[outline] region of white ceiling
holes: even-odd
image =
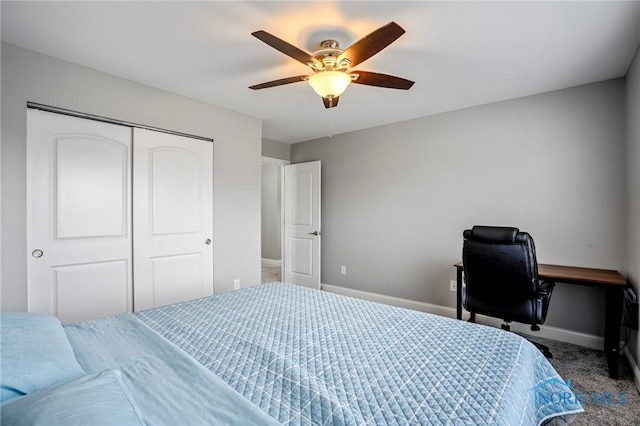
[[[55,57],[262,119],[264,138],[292,143],[442,112],[624,76],[640,43],[640,1],[499,2],[361,1],[333,2],[247,1],[153,2],[42,1],[1,1],[1,40]],[[320,99],[305,82],[254,91],[247,86],[280,78],[309,73],[308,68],[249,35],[255,30],[265,30],[310,53],[326,38],[336,38],[343,48],[390,21],[397,21],[407,32],[390,46],[354,69],[392,74],[417,82],[408,92],[353,84],[344,94],[337,108],[325,109]]]

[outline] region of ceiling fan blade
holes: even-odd
[[[330,108],[335,107],[338,105],[339,97],[331,97],[333,98],[322,97],[325,108]]]
[[[308,79],[308,75],[300,75],[298,76],[290,77],[271,81],[251,86],[248,88],[255,90],[273,87],[297,82],[304,81]]]
[[[413,86],[414,82],[406,79],[395,76],[379,73],[363,71],[355,71],[349,75],[357,75],[358,77],[351,81],[354,83],[387,88],[407,90]]]
[[[384,49],[406,32],[396,22],[391,22],[378,29],[359,40],[346,49],[339,57],[337,63],[346,58],[351,61],[351,67],[354,67]]]
[[[252,32],[252,35],[272,47],[307,66],[309,62],[315,62],[314,58],[308,53],[263,30]]]

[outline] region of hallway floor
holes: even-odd
[[[281,266],[275,266],[269,265],[262,261],[262,283],[265,283],[281,281]]]

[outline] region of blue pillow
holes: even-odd
[[[120,426],[135,425],[144,425],[140,412],[132,396],[121,380],[120,371],[107,370],[100,373],[86,376],[64,384],[47,388],[29,395],[16,398],[1,405],[0,423],[4,426],[33,425],[63,425],[67,426],[82,425]]]
[[[4,401],[36,391],[60,382],[66,382],[86,375],[76,359],[72,348],[59,320],[53,316],[44,314],[24,313],[1,313],[0,318],[0,382],[1,388],[0,401]]]

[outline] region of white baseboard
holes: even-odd
[[[366,300],[425,312],[455,318],[456,316],[456,310],[449,307],[421,302],[363,291],[326,284],[321,284],[321,289],[329,292]]]
[[[448,317],[456,318],[456,309],[450,307],[432,304],[384,295],[327,284],[322,284],[321,288],[326,291],[352,297],[395,306],[416,310]],[[512,323],[510,328],[515,332],[573,344],[593,349],[603,350],[604,346],[604,338],[599,336],[579,332],[555,327],[542,325],[539,331],[535,332],[531,331],[529,326],[524,324]],[[479,323],[499,328],[502,323],[501,320],[484,316],[477,315],[475,320]],[[468,319],[468,312],[463,311],[463,319]],[[636,383],[638,383],[638,372],[636,366]]]
[[[266,265],[270,266],[274,266],[281,267],[282,265],[282,260],[279,260],[262,258],[261,261]]]
[[[536,336],[549,339],[573,344],[597,350],[604,350],[604,337],[589,334],[571,330],[545,325],[540,325],[540,331],[531,331],[530,326],[525,324],[511,323],[511,330],[518,333],[527,335]],[[499,328],[502,323],[499,319],[478,315],[476,315],[477,322],[483,324]]]
[[[625,347],[624,352],[624,353],[628,361],[634,376],[634,381],[637,389],[640,394],[640,369],[633,357],[630,351],[626,348]]]

